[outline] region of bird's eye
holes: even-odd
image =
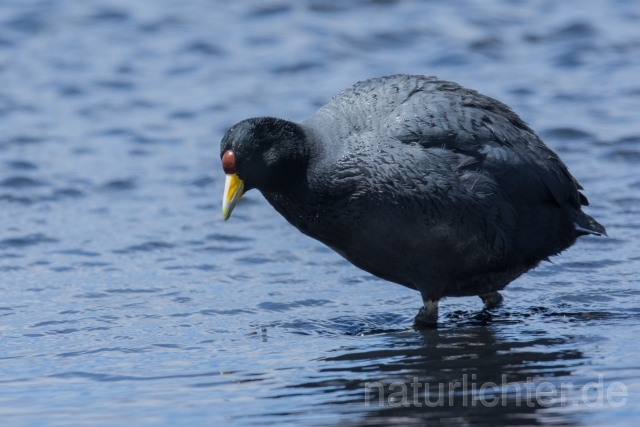
[[[235,155],[231,150],[227,150],[224,154],[222,158],[222,165],[225,173],[228,174],[233,174],[236,172],[236,168]]]

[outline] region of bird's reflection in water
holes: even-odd
[[[487,320],[479,314],[474,325],[455,326],[451,328],[423,330],[418,333],[408,331],[387,333],[375,348],[365,345],[360,348],[336,349],[337,355],[322,358],[326,365],[321,371],[316,382],[310,381],[295,387],[321,389],[338,397],[324,403],[334,406],[341,403],[349,424],[360,425],[462,424],[485,425],[543,425],[553,418],[553,407],[571,405],[571,370],[587,361],[580,351],[575,350],[570,338],[550,335],[544,331],[523,328],[519,336],[507,336],[497,328],[480,324]],[[567,418],[562,419],[566,426]]]

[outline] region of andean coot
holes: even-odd
[[[581,234],[606,235],[605,228],[580,209],[589,204],[578,183],[558,156],[505,104],[451,82],[418,75],[395,75],[362,81],[336,95],[317,112],[300,124],[271,117],[249,118],[234,125],[222,138],[220,154],[226,177],[222,211],[226,221],[243,193],[256,187],[280,214],[301,232],[324,243],[359,268],[384,279],[420,291],[424,305],[415,319],[417,327],[437,323],[438,302],[442,297],[480,295],[488,309],[503,301],[498,291],[525,272],[571,246]]]

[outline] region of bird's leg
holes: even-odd
[[[423,306],[420,310],[414,321],[414,328],[419,329],[437,326],[438,314],[438,300],[423,301]]]
[[[504,300],[503,296],[497,291],[479,295],[484,303],[484,310],[490,310],[494,308]]]

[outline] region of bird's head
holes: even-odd
[[[257,187],[261,192],[280,189],[296,178],[298,174],[308,161],[308,151],[305,134],[300,125],[285,120],[268,117],[261,117],[243,120],[229,129],[222,139],[220,147],[222,166],[226,176],[222,210],[223,217],[226,221],[230,216],[236,204],[244,192]]]

